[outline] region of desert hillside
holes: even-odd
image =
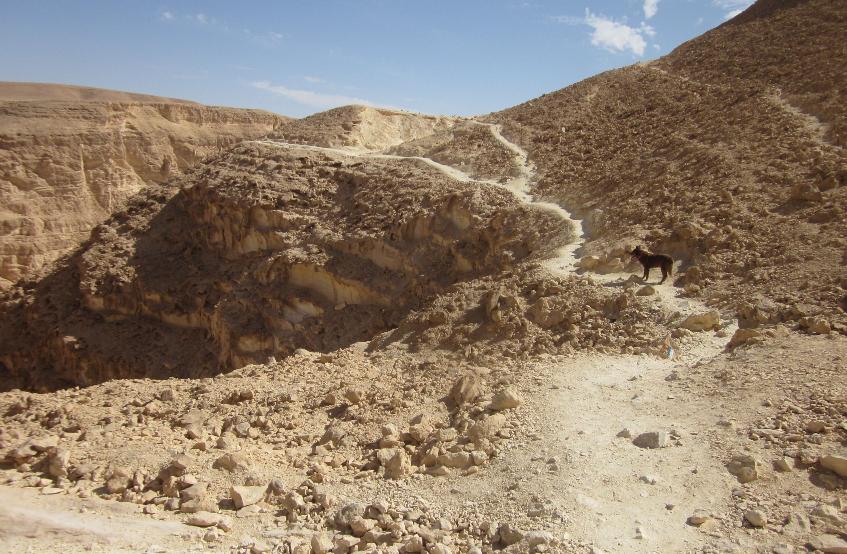
[[[277,125],[269,135],[205,150],[208,157],[156,176],[94,227],[77,249],[0,294],[0,541],[12,551],[75,552],[383,553],[490,554],[653,552],[782,554],[847,552],[847,163],[842,142],[847,3],[824,0],[758,1],[746,12],[656,61],[611,71],[498,113],[472,118],[440,117],[351,105]],[[673,273],[663,284],[655,267],[647,280],[627,252],[637,244],[675,257]],[[162,109],[163,104],[94,104],[96,110]],[[223,115],[211,108],[169,104],[169,110]],[[101,138],[122,145],[125,133]]]
[[[666,58],[606,73],[488,117],[503,124],[507,135],[526,148],[539,169],[538,194],[572,208],[585,224],[589,239],[582,264],[586,270],[604,266],[622,246],[644,245],[671,253],[682,262],[683,277],[677,281],[689,296],[760,323],[823,317],[842,333],[846,333],[844,284],[847,238],[847,159],[839,129],[845,124],[843,94],[847,10],[843,2],[812,0],[804,2],[760,2],[736,19],[678,48]]]
[[[0,286],[5,287],[23,277],[31,275],[47,263],[80,244],[94,227],[145,185],[165,182],[205,158],[245,139],[255,138],[269,133],[287,119],[264,111],[213,107],[156,97],[62,85],[0,83],[0,254]]]

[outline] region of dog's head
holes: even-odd
[[[634,248],[630,253],[631,257],[636,258],[638,257],[644,252],[639,245]]]

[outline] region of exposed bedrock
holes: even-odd
[[[87,384],[113,378],[206,375],[292,354],[298,347],[327,352],[397,326],[402,317],[454,283],[497,272],[526,260],[539,259],[570,238],[571,230],[554,216],[522,205],[499,187],[457,182],[431,167],[408,160],[371,160],[252,144],[241,146],[192,172],[180,182],[149,188],[130,200],[127,207],[96,228],[87,244],[30,289],[19,287],[7,298],[0,315],[0,359],[5,367],[5,387],[49,388],[70,384]]]

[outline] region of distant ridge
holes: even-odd
[[[99,88],[64,84],[21,82],[8,82],[0,81],[0,100],[9,101],[61,101],[86,102],[178,103],[197,105],[198,103],[187,100]]]

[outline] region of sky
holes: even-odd
[[[259,108],[296,117],[352,103],[450,115],[476,115],[504,109],[610,69],[660,57],[682,43],[724,22],[751,4],[753,0],[527,0],[313,0],[243,1],[41,0],[26,1],[0,0],[0,80],[77,84],[188,99],[214,105]]]

